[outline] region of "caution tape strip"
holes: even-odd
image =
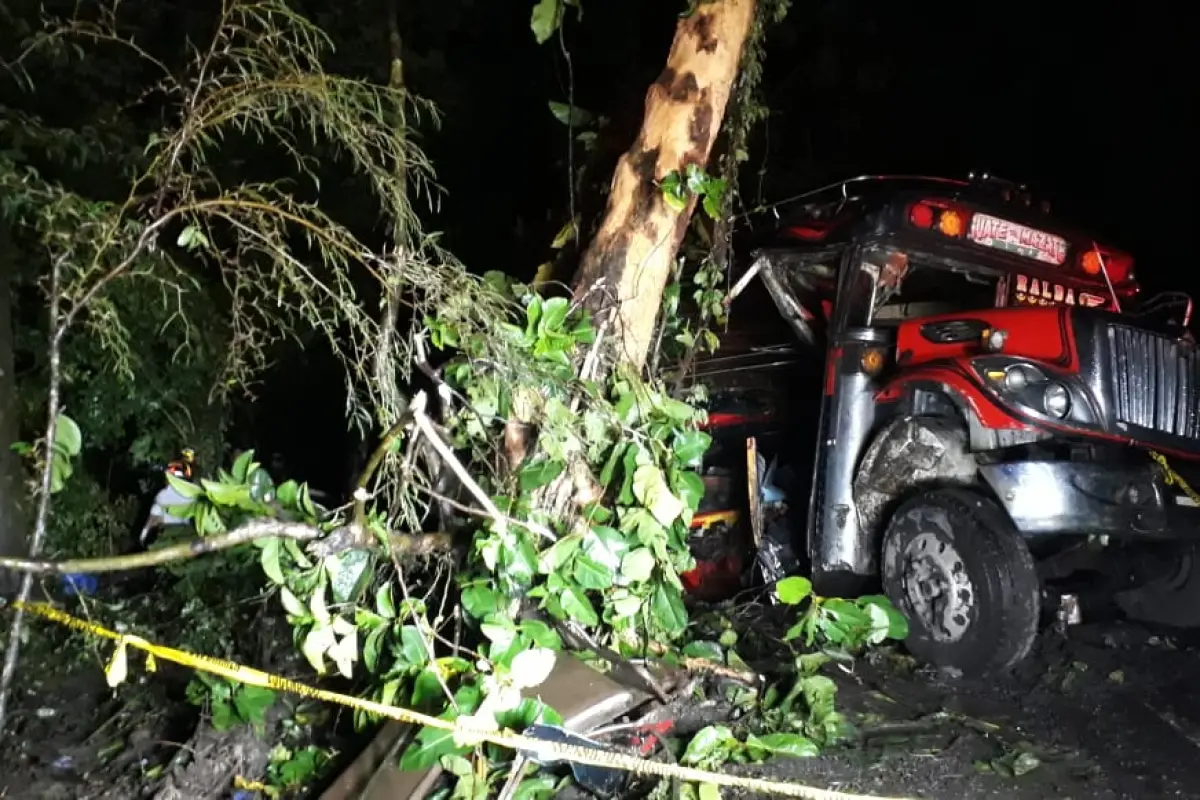
[[[1155,451],[1150,451],[1149,456],[1156,462],[1163,472],[1166,485],[1177,485],[1193,503],[1200,506],[1200,494],[1178,473],[1172,468],[1164,455]]]
[[[47,604],[16,602],[13,607],[55,623],[143,651],[150,656],[243,683],[357,709],[405,723],[446,730],[466,739],[488,743],[525,753],[527,757],[545,761],[567,761],[643,775],[743,789],[768,794],[819,800],[901,800],[842,792],[790,783],[718,773],[665,762],[651,761],[617,752],[548,741],[510,733],[478,730],[465,724],[441,719],[413,710],[375,702],[310,686],[237,663],[154,644],[138,636],[119,633],[66,613]]]

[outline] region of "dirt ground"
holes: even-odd
[[[864,738],[857,746],[827,752],[817,759],[786,759],[737,769],[747,774],[887,797],[959,798],[1014,798],[1018,800],[1200,798],[1200,643],[1200,636],[1168,636],[1127,622],[1107,622],[1077,625],[1064,637],[1049,632],[1018,676],[979,683],[906,666],[904,660],[880,659],[839,675],[841,707],[855,715]],[[19,733],[0,742],[0,798],[130,798],[154,796],[170,769],[169,760],[190,737],[195,716],[180,717],[114,702],[97,667],[59,676],[49,672],[17,694],[14,711]],[[227,793],[205,797],[235,797],[232,785]]]
[[[1012,798],[1020,800],[1200,798],[1200,638],[1171,636],[1130,623],[1110,622],[1072,627],[1066,638],[1050,632],[1042,637],[1038,652],[1017,674],[1006,680],[968,681],[928,671],[913,671],[906,675],[887,664],[861,665],[839,679],[841,704],[864,715],[861,729],[866,737],[859,747],[832,752],[811,760],[778,760],[766,766],[744,768],[744,773],[885,797],[910,797],[952,800],[963,798]]]

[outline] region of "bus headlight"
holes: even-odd
[[[1064,419],[1071,410],[1071,401],[1069,392],[1063,384],[1056,382],[1050,382],[1043,393],[1043,406],[1047,414],[1060,419]]]

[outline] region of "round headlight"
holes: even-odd
[[[1059,383],[1050,383],[1046,388],[1043,395],[1043,406],[1048,414],[1061,419],[1066,416],[1070,409],[1070,397],[1066,387]]]
[[[1011,392],[1017,393],[1026,388],[1030,381],[1030,377],[1027,370],[1019,366],[1015,366],[1005,370],[1004,383],[1005,389]]]

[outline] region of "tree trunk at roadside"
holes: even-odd
[[[14,372],[14,337],[12,312],[13,262],[14,256],[7,229],[0,225],[0,555],[26,555],[28,530],[25,503],[26,499],[20,457],[9,447],[20,437],[18,413],[17,390]],[[19,575],[0,571],[0,592],[15,591]]]
[[[681,173],[690,165],[706,167],[739,69],[743,48],[752,29],[757,0],[716,0],[698,4],[693,14],[679,21],[664,71],[647,92],[642,130],[631,148],[618,161],[602,223],[582,259],[573,284],[575,299],[583,299],[602,321],[605,314],[612,314],[609,334],[616,360],[638,367],[645,365],[664,290],[696,202],[694,196],[681,212],[668,207],[656,183],[675,170]]]

